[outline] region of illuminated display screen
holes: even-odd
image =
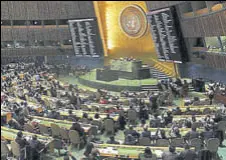
[[[161,61],[165,61],[178,63],[182,63],[181,52],[181,50],[179,42],[179,38],[177,34],[171,8],[165,8],[167,9],[163,9],[150,12],[147,15],[148,20],[150,24],[150,27],[153,39],[155,43],[156,53],[157,51],[158,59]]]
[[[99,32],[97,22],[95,18],[88,18],[90,19],[85,19],[69,20],[69,26],[72,38],[73,45],[74,49],[75,55],[79,57],[99,57],[103,55],[103,49]]]

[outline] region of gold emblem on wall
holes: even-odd
[[[119,20],[120,26],[124,33],[128,36],[134,38],[138,38],[144,35],[147,29],[148,24],[147,22],[146,15],[142,8],[136,5],[132,5],[128,6],[122,10],[120,16],[119,15]]]

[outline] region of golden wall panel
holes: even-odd
[[[97,14],[98,21],[101,23],[101,27],[103,31],[102,38],[102,39],[105,44],[106,49],[105,58],[105,65],[109,64],[109,60],[113,58],[128,57],[132,57],[143,60],[145,64],[146,63],[149,64],[153,63],[152,59],[158,60],[157,59],[157,55],[155,49],[154,43],[151,35],[149,26],[149,24],[146,32],[142,37],[138,38],[132,38],[128,36],[122,31],[119,23],[119,19],[121,11],[126,7],[130,5],[137,5],[143,9],[145,13],[146,12],[148,11],[147,8],[145,1],[94,1],[95,6],[95,10],[98,10],[99,14]],[[173,65],[172,63],[168,63],[160,62],[167,66],[173,70],[174,70]]]

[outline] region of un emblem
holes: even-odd
[[[147,22],[146,15],[142,8],[136,5],[130,5],[123,9],[120,15],[119,23],[120,23],[121,28],[126,35],[133,38],[138,38],[144,35],[147,29]]]

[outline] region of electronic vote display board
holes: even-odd
[[[75,54],[78,57],[99,57],[103,56],[103,49],[98,26],[96,18],[86,18],[88,19],[83,19],[69,20],[69,26],[72,38],[72,41]]]
[[[171,8],[164,8],[166,9],[155,10],[157,11],[152,11],[147,13],[147,18],[149,22],[151,31],[152,37],[154,41],[157,54],[160,61],[165,61],[178,63],[182,63],[181,52],[180,44],[180,40],[177,34],[177,29],[176,29],[172,13]]]

